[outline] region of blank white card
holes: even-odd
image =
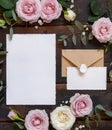
[[[6,36],[7,44],[7,52],[8,50],[7,59],[6,69],[7,77],[7,90],[6,101],[7,105],[55,105],[56,96],[56,92],[55,83],[56,77],[55,73],[56,69],[56,53],[56,45],[55,47],[56,39],[55,34],[14,34],[12,39],[10,42],[9,37],[9,35]]]

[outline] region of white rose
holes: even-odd
[[[53,110],[54,111],[50,113],[50,117],[52,126],[57,130],[69,130],[73,125],[76,119],[74,115],[72,113],[70,109],[71,108],[67,106],[63,106],[61,107],[57,107],[57,108]]]
[[[71,22],[69,21],[74,21],[76,17],[76,13],[69,9],[66,9],[68,10],[64,12],[64,17],[67,21]]]

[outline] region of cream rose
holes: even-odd
[[[73,114],[77,117],[84,117],[85,115],[89,115],[91,112],[93,108],[93,104],[91,99],[89,95],[87,94],[81,94],[77,93],[72,97],[70,99],[70,103],[71,103],[70,107]]]
[[[46,112],[44,111],[46,110],[42,110],[36,109],[37,110],[33,110],[29,111],[25,119],[25,126],[27,130],[48,130],[49,123],[48,118],[48,116]]]
[[[70,129],[73,125],[76,119],[74,115],[73,117],[72,111],[71,113],[70,107],[66,106],[61,106],[63,107],[57,107],[57,108],[53,110],[54,111],[50,113],[50,117],[52,126],[57,130],[66,130]]]
[[[16,4],[16,12],[18,16],[19,17],[24,21],[32,23],[37,21],[39,19],[41,12],[41,7],[40,0],[18,0]]]
[[[111,40],[112,38],[112,23],[109,18],[105,18],[103,17],[94,22],[94,24],[92,26],[92,33],[100,43],[105,43]]]
[[[68,8],[66,12],[65,10],[64,17],[65,19],[70,22],[70,21],[74,21],[76,17],[75,11],[74,13],[73,11],[69,9]]]
[[[41,17],[42,18],[44,22],[49,23],[53,20],[56,19],[58,19],[61,14],[62,8],[61,4],[59,4],[57,0],[41,0],[41,4],[42,8]]]

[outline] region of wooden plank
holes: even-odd
[[[102,121],[100,122],[98,127],[96,127],[95,123],[91,121],[90,122],[91,126],[91,130],[101,130],[99,129],[108,130],[112,130],[112,121]],[[12,126],[14,125],[13,122],[0,122],[0,130],[7,130]],[[78,122],[77,120],[75,124],[74,124],[72,129],[70,130],[74,130],[76,127],[80,126],[78,124]],[[82,121],[81,120],[79,124],[81,124],[81,125],[85,123]],[[83,128],[83,130],[87,130],[87,128]],[[51,126],[50,125],[50,127],[51,127]]]

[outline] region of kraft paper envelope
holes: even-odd
[[[106,90],[106,77],[107,75],[106,76],[107,68],[105,67],[89,67],[86,73],[82,74],[79,71],[76,67],[68,67],[67,70],[67,89],[70,90]]]
[[[77,67],[79,69],[81,65],[81,64],[85,64],[88,67],[103,67],[104,65],[104,52],[103,50],[99,50],[95,49],[89,50],[85,49],[87,50],[83,50],[77,49],[78,50],[70,49],[63,49],[62,52],[62,77],[66,77],[67,73],[67,67]]]
[[[56,99],[56,86],[55,88],[56,81],[55,83],[56,77],[55,73],[56,67],[56,58],[55,54],[56,49],[55,45],[56,43],[56,39],[55,34],[15,34],[14,33],[12,41],[9,40],[9,35],[7,35],[7,52],[8,50],[7,59],[6,69],[7,73],[7,90],[6,103],[9,105],[55,105]]]

